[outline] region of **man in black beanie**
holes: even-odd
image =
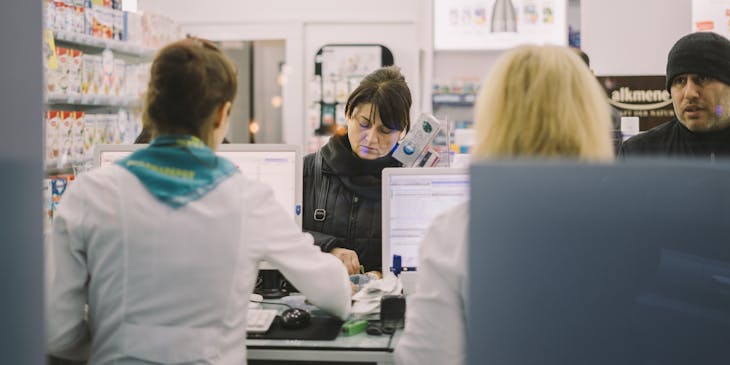
[[[713,159],[723,157],[730,157],[730,40],[713,32],[701,32],[687,35],[679,39],[669,52],[666,71],[666,87],[672,98],[676,118],[631,138],[622,143],[619,153],[622,156],[652,155],[697,157]]]

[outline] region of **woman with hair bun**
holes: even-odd
[[[344,319],[349,314],[351,289],[345,269],[335,257],[321,252],[276,201],[271,188],[241,174],[233,163],[214,154],[229,126],[228,115],[237,90],[236,75],[232,62],[211,43],[200,39],[185,39],[164,47],[154,60],[142,119],[152,138],[150,145],[113,164],[80,176],[67,192],[54,223],[50,253],[51,259],[46,321],[48,352],[54,356],[97,364],[148,364],[153,363],[246,364],[246,321],[249,302],[261,259],[277,267],[314,305]]]

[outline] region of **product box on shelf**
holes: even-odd
[[[106,116],[103,114],[96,114],[91,126],[95,129],[95,138],[92,147],[93,149],[97,145],[102,144],[106,144]]]
[[[96,72],[97,68],[96,64],[98,58],[98,63],[100,64],[99,56],[87,54],[82,56],[82,95],[97,95],[98,91],[98,85],[96,85]]]
[[[182,38],[182,28],[170,19],[160,15],[148,13],[142,13],[142,28],[143,46],[157,49],[171,42]]]
[[[85,9],[83,0],[73,0],[73,12],[74,14],[72,24],[72,31],[78,33],[85,33]]]
[[[82,110],[73,112],[72,139],[72,153],[71,160],[78,162],[83,161],[87,159],[87,151],[85,143],[85,114]]]
[[[92,114],[86,114],[84,119],[85,129],[85,134],[84,139],[85,141],[84,146],[87,151],[93,151],[93,147],[97,144],[96,141],[97,140],[96,133],[96,115]]]
[[[56,92],[63,95],[67,94],[69,85],[69,81],[71,69],[71,50],[66,48],[60,47],[56,47],[56,51],[58,63],[58,66],[55,71],[55,86]]]
[[[67,92],[70,95],[81,95],[82,64],[83,56],[83,52],[79,50],[73,49],[70,52],[70,63],[68,71],[69,73],[69,86]]]
[[[45,0],[44,7],[44,15],[43,24],[45,28],[51,28],[51,29],[55,27],[55,16],[56,12],[55,5],[55,1],[51,0]]]
[[[142,18],[141,14],[133,12],[124,12],[123,17],[124,25],[123,30],[124,28],[123,40],[136,45],[142,45]]]
[[[125,33],[124,28],[124,12],[120,10],[114,10],[113,8],[111,15],[112,15],[113,29],[112,39],[120,41],[124,40],[123,38]]]
[[[131,98],[141,99],[145,92],[149,79],[151,63],[139,63],[141,64],[127,65],[125,69],[126,89],[126,95]]]
[[[47,219],[47,223],[51,224],[62,199],[61,199],[68,187],[75,180],[75,176],[72,174],[62,174],[60,175],[56,175],[50,176],[46,179],[44,181],[45,186],[43,187],[44,199],[48,199],[43,203],[46,209],[45,214]]]
[[[126,64],[124,60],[120,59],[114,59],[114,66],[112,78],[112,95],[116,97],[120,97],[125,96],[125,85],[126,79],[125,75],[126,71]]]
[[[61,30],[68,30],[66,24],[68,9],[66,1],[58,0],[54,0],[52,5],[53,13],[51,16],[52,20],[50,23],[54,29]]]
[[[74,122],[75,112],[71,111],[61,111],[61,119],[59,127],[59,135],[61,139],[61,151],[60,160],[61,166],[73,162],[73,148],[74,150],[72,131]]]
[[[99,96],[104,95],[103,88],[103,81],[104,77],[103,73],[102,60],[101,56],[96,55],[92,60],[93,74],[92,88],[93,87],[93,96]]]
[[[46,112],[45,125],[46,123],[45,132],[46,139],[45,142],[45,148],[46,152],[45,155],[46,165],[54,165],[57,163],[60,153],[60,147],[59,124],[60,121],[59,112],[51,110]]]
[[[90,1],[86,0],[84,7],[84,29],[82,33],[88,35],[94,35],[94,27],[95,11]]]

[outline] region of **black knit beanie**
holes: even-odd
[[[718,34],[711,32],[698,32],[689,34],[679,39],[673,46],[668,55],[668,59],[666,69],[666,89],[671,92],[672,80],[677,76],[683,74],[695,74],[707,76],[717,79],[730,86],[730,40]]]

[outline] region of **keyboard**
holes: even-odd
[[[272,309],[255,309],[249,308],[247,316],[247,333],[263,333],[267,332],[273,322],[275,318],[279,311]]]

